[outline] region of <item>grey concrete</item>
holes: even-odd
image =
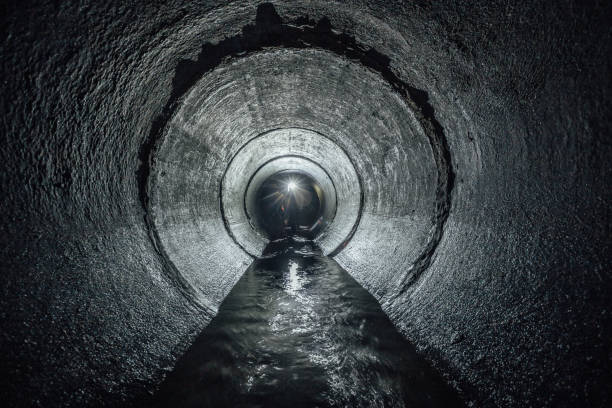
[[[201,329],[253,259],[231,238],[221,218],[220,190],[222,177],[233,155],[249,140],[272,129],[303,128],[322,133],[347,153],[363,186],[363,212],[351,240],[334,258],[378,299],[394,323],[475,406],[604,406],[610,403],[610,336],[611,172],[610,5],[605,3],[473,1],[275,2],[278,18],[269,8],[256,19],[256,2],[169,2],[154,5],[144,2],[64,2],[61,6],[31,2],[4,5],[0,51],[3,79],[0,158],[2,191],[0,317],[4,400],[35,406],[118,405],[152,390]]]
[[[269,240],[262,236],[256,225],[251,225],[255,196],[258,187],[270,176],[279,171],[300,169],[310,174],[321,186],[328,200],[329,207],[323,213],[328,222],[325,229],[316,240],[325,254],[332,253],[348,239],[360,216],[362,192],[359,179],[351,161],[341,148],[324,136],[306,129],[284,128],[270,131],[245,142],[227,166],[221,185],[221,205],[230,234],[245,251],[254,256],[260,255]],[[165,213],[164,203],[160,203],[160,213]],[[202,141],[212,145],[220,144],[209,141]],[[158,187],[173,188],[160,183]],[[176,136],[170,134],[165,137],[171,139]],[[216,218],[220,218],[222,214],[216,214]],[[231,121],[237,120],[228,115]],[[202,187],[214,188],[214,185]],[[249,104],[243,100],[244,106]],[[194,92],[200,91],[199,86]]]

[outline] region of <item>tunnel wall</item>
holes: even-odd
[[[354,102],[357,110],[341,128],[307,114],[277,115],[276,126],[316,126],[348,152],[365,184],[364,215],[352,239],[335,259],[377,298],[399,329],[477,406],[603,405],[611,397],[604,379],[609,372],[610,180],[610,6],[563,1],[552,3],[461,2],[434,5],[427,2],[275,3],[278,14],[287,22],[306,16],[315,23],[326,17],[333,29],[389,58],[388,70],[414,89],[408,97],[389,96],[415,118],[414,137],[427,142],[424,128],[438,124],[448,148],[453,184],[449,192],[450,210],[439,223],[432,178],[407,179],[420,166],[437,168],[429,151],[406,160],[411,144],[401,123],[374,117],[372,107]],[[66,3],[60,6],[31,3],[4,6],[2,46],[2,184],[3,188],[1,338],[8,396],[32,395],[32,405],[104,403],[113,405],[151,390],[194,336],[209,322],[222,298],[251,261],[219,224],[209,237],[201,234],[213,219],[220,223],[217,188],[195,190],[184,177],[214,186],[222,175],[223,166],[247,135],[208,144],[195,143],[180,167],[166,166],[152,129],[165,130],[158,118],[171,118],[186,91],[198,88],[191,61],[205,61],[204,43],[214,44],[237,35],[255,20],[256,5],[247,2],[137,3],[127,6],[112,2],[105,5]],[[164,230],[149,210],[156,193],[150,182],[165,169],[175,171],[175,181],[184,183],[160,210],[171,221]],[[381,71],[350,60],[344,63],[384,85]],[[199,289],[185,278],[183,261],[205,281]],[[213,155],[218,163],[210,168],[197,168]],[[250,129],[253,137],[271,124],[261,119],[261,129]],[[179,244],[190,241],[199,245],[192,251]],[[422,218],[406,215],[415,207]],[[382,98],[380,116],[389,109]]]
[[[270,131],[252,139],[243,146],[228,165],[222,181],[221,204],[226,226],[237,243],[253,256],[259,256],[269,240],[264,237],[256,223],[254,207],[257,185],[276,172],[293,169],[309,172],[323,188],[326,201],[332,205],[324,214],[324,228],[315,240],[325,254],[332,253],[347,241],[360,216],[362,191],[359,179],[352,163],[344,151],[323,135],[303,129],[288,128]],[[246,248],[246,242],[252,243],[252,248]],[[240,237],[236,233],[246,231]],[[245,174],[253,174],[249,179]]]

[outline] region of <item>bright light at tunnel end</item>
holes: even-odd
[[[298,186],[296,182],[292,180],[293,181],[289,181],[287,185],[287,190],[288,192],[292,192],[296,190]]]

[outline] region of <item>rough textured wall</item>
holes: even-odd
[[[321,132],[346,151],[361,178],[364,193],[362,217],[351,241],[335,258],[380,301],[395,323],[478,406],[602,405],[611,398],[605,376],[611,371],[609,291],[611,242],[610,185],[610,6],[603,3],[529,2],[289,2],[257,10],[257,2],[147,3],[24,3],[4,5],[1,47],[3,81],[0,154],[4,220],[0,221],[2,254],[1,345],[6,389],[11,396],[28,394],[34,405],[80,405],[98,400],[111,405],[151,389],[197,332],[207,324],[220,301],[251,260],[230,238],[220,218],[218,184],[232,155],[250,138],[273,128],[302,127]],[[169,124],[189,99],[199,92],[215,105],[208,110],[192,110],[194,134],[172,133]],[[205,284],[197,286],[185,278],[187,263]],[[167,187],[166,201],[154,202],[160,186]],[[163,152],[187,152],[171,161]]]

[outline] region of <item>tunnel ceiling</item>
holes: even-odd
[[[258,186],[280,170],[302,170],[315,179],[328,199],[318,244],[377,298],[398,329],[422,351],[464,397],[478,406],[563,405],[576,400],[596,406],[611,398],[603,379],[609,371],[610,205],[610,6],[565,1],[547,5],[528,2],[278,2],[261,4],[247,1],[147,4],[27,3],[5,7],[2,48],[4,144],[0,149],[4,170],[0,176],[4,197],[2,229],[2,350],[12,350],[6,361],[11,395],[28,390],[42,406],[54,402],[74,406],[103,400],[115,406],[153,389],[194,337],[211,319],[223,299],[268,241],[251,215]]]

